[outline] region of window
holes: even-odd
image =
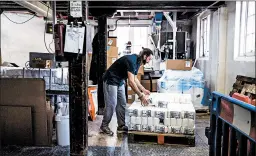
[[[149,48],[150,42],[148,38],[149,29],[150,28],[146,26],[140,27],[131,27],[125,26],[123,27],[117,27],[117,31],[116,35],[118,39],[117,45],[120,53],[121,52],[122,53],[126,46],[126,43],[129,41],[131,41],[132,45],[131,50],[132,53],[139,54],[142,49],[142,47]]]
[[[235,34],[235,42],[234,46],[235,54],[235,59],[252,57],[254,61],[255,51],[255,5],[256,5],[255,1],[239,1],[241,2],[236,2],[236,15]]]
[[[209,57],[209,48],[210,32],[210,14],[207,15],[202,17],[203,16],[199,16],[198,19],[198,33],[199,31],[198,37],[199,35],[198,42],[199,44],[197,50],[198,48],[197,57],[202,58]]]
[[[132,52],[138,54],[139,54],[142,49],[142,47],[148,48],[148,27],[133,27],[134,32],[132,33],[134,33],[133,38],[134,36],[133,41],[135,43],[132,43]]]

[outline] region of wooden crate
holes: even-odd
[[[187,145],[193,147],[195,146],[195,136],[193,135],[176,134],[162,133],[141,132],[136,131],[129,131],[128,134],[128,141],[131,143],[146,143],[164,145],[162,144],[169,145],[177,144],[182,145]]]
[[[255,94],[256,86],[255,88],[256,82],[256,78],[253,78],[239,75],[236,77],[236,81],[233,85],[233,88],[231,92],[230,91],[230,96],[231,96],[235,93],[239,93],[250,97],[252,100],[255,99],[256,99],[256,92]]]

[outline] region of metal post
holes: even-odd
[[[1,19],[2,11],[0,11],[0,66],[2,64],[2,60],[1,49]],[[1,69],[0,72],[0,78],[2,74],[1,73]]]
[[[177,16],[177,12],[173,12],[173,20],[174,24],[173,31],[173,60],[175,60],[176,52],[176,37],[177,27],[176,22]]]
[[[173,12],[173,19],[170,18],[169,13],[165,12],[164,11],[164,15],[169,23],[172,27],[173,31],[173,60],[175,59],[176,53],[176,38],[177,26],[176,22],[177,16],[177,12]]]
[[[247,156],[247,139],[245,135],[244,137],[244,135],[240,133],[241,137],[240,135],[239,144],[239,156]]]
[[[51,90],[52,78],[52,71],[50,67],[50,69],[49,72],[50,70],[49,77],[49,90]]]
[[[52,19],[53,18],[52,25],[52,29],[53,35],[54,33],[54,25],[55,25],[57,21],[56,16],[56,1],[52,1],[52,17],[53,15]],[[53,36],[54,39],[54,35]]]
[[[69,60],[69,101],[70,123],[70,155],[85,155],[87,151],[88,145],[88,108],[86,98],[87,94],[86,83],[85,71],[86,72],[85,56],[79,57],[78,61],[76,56]]]
[[[229,137],[229,125],[226,123],[224,123],[223,126],[223,136],[222,151],[222,156],[227,156],[228,154],[228,149],[229,139],[228,141]]]
[[[106,51],[107,43],[107,18],[104,16],[102,16],[98,18],[98,32],[99,38],[98,36],[99,42],[99,47],[100,51],[97,53],[99,53],[98,58],[98,100],[99,114],[103,114],[103,110],[105,105],[104,101],[103,88],[103,83],[102,76],[104,73],[106,69],[106,65],[107,55]]]
[[[216,156],[220,156],[221,154],[221,139],[222,133],[221,135],[222,131],[221,132],[222,128],[222,120],[218,118],[217,121],[216,135],[215,138],[215,146],[216,152],[215,150],[216,153],[215,154]]]
[[[255,156],[256,154],[256,150],[255,147],[256,149],[255,145],[256,146],[254,142],[250,140],[250,147],[249,156]]]
[[[237,141],[236,136],[236,130],[232,127],[230,132],[230,136],[229,151],[229,155],[231,156],[235,156],[236,154]]]
[[[213,114],[211,114],[210,125],[211,130],[210,135],[209,139],[208,137],[209,150],[210,148],[209,152],[209,156],[214,156],[215,147],[214,146],[214,142],[213,142],[215,139],[216,123],[216,116]]]

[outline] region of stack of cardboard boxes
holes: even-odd
[[[107,70],[118,58],[118,47],[116,47],[117,45],[117,38],[115,37],[110,37],[109,39],[108,37],[107,48]]]
[[[135,96],[136,94],[128,84],[127,86],[127,91],[128,99],[127,103],[130,104],[132,104],[135,100]],[[144,75],[144,68],[142,65],[139,69],[137,76],[138,79],[141,83],[141,76]],[[127,81],[128,83],[128,80]]]
[[[186,71],[187,70],[191,70],[192,68],[192,60],[174,60],[170,59],[166,61],[166,69],[171,70],[182,70]],[[152,84],[152,90],[150,91],[155,92],[157,92],[158,91],[157,84],[158,79],[152,79],[152,81],[151,83],[149,79],[145,79],[147,80],[141,80],[141,83],[144,88],[148,90],[150,90]]]
[[[173,70],[182,70],[186,71],[187,70],[191,70],[193,65],[192,62],[192,60],[191,59],[187,60],[174,60],[170,59],[166,61],[166,69]]]

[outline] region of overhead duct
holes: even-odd
[[[39,16],[42,16],[47,17],[48,15],[48,19],[52,20],[53,18],[52,13],[52,9],[47,6],[44,4],[40,2],[32,1],[34,2],[24,1],[13,1],[16,3],[34,12]]]

